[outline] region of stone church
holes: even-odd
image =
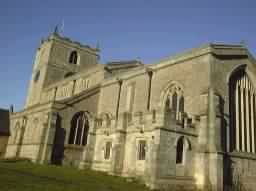
[[[138,60],[111,62],[104,64],[99,63],[100,50],[80,43],[64,37],[56,31],[46,39],[41,41],[36,53],[31,80],[29,86],[25,107],[22,111],[10,113],[10,135],[5,155],[6,158],[17,157],[31,158],[32,162],[72,166],[82,169],[92,169],[126,177],[135,177],[141,179],[151,188],[199,188],[219,191],[224,190],[234,190],[235,186],[239,186],[256,191],[256,61],[244,45],[216,44],[209,44],[172,57],[167,58],[153,64],[145,64]]]

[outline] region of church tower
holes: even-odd
[[[47,40],[42,40],[40,47],[37,50],[32,72],[32,76],[30,81],[26,103],[25,108],[33,106],[40,103],[41,95],[45,88],[50,85],[62,80],[70,76],[85,70],[98,64],[99,53],[99,49],[90,47],[86,45],[83,45],[78,42],[73,41],[68,38],[60,36],[60,35],[56,29],[55,32],[50,35]]]

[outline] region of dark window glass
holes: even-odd
[[[183,159],[184,146],[183,141],[183,137],[179,139],[177,143],[177,146],[176,150],[177,148],[176,155],[176,164],[178,164],[182,163]]]
[[[69,144],[84,145],[88,144],[87,143],[88,136],[89,130],[89,125],[88,120],[85,114],[81,112],[81,113],[76,114],[73,118],[71,122],[71,126],[69,138]]]
[[[111,142],[106,142],[105,151],[104,155],[104,159],[109,159],[110,157],[111,148],[112,144]]]
[[[69,58],[69,63],[73,64],[77,64],[77,58],[78,56],[76,51],[72,51]]]
[[[40,75],[40,71],[37,71],[37,72],[34,78],[34,82],[37,82],[39,79]]]
[[[145,140],[141,140],[139,141],[138,154],[138,160],[145,160],[146,154],[146,141]]]
[[[177,93],[175,92],[172,97],[172,110],[176,112],[177,112]]]

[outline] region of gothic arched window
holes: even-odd
[[[69,144],[82,145],[86,145],[87,143],[88,136],[89,130],[89,124],[87,116],[82,112],[78,112],[80,113],[75,114],[71,122],[71,126],[69,140]]]
[[[256,132],[255,128],[256,124],[256,110],[255,99],[256,93],[254,88],[252,84],[245,71],[245,67],[238,70],[231,75],[229,82],[229,93],[230,115],[230,151],[235,151],[233,150],[244,152],[255,153],[256,145]]]
[[[69,57],[69,63],[73,64],[77,64],[78,56],[77,51],[72,51]]]
[[[180,164],[183,163],[183,159],[184,147],[184,138],[182,137],[180,137],[177,143],[176,152],[176,164]]]
[[[105,145],[104,155],[104,159],[106,160],[110,159],[111,152],[112,142],[108,141],[107,141]]]
[[[177,85],[172,85],[167,92],[165,99],[164,108],[165,106],[165,111],[170,111],[175,119],[176,120],[180,123],[183,123],[184,111],[184,99],[183,92],[182,88]]]

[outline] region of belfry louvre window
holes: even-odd
[[[138,160],[145,160],[146,156],[146,141],[144,140],[140,140],[138,143]]]
[[[230,93],[229,97],[230,105],[230,121],[231,125],[230,132],[230,150],[233,151],[255,153],[256,143],[255,136],[256,138],[256,133],[255,129],[256,123],[256,95],[255,90],[252,84],[245,71],[245,67],[236,72],[231,75],[229,83]]]
[[[83,146],[87,144],[88,135],[89,129],[89,123],[87,117],[83,112],[78,112],[80,113],[75,114],[71,122],[71,126],[69,140],[69,144],[79,145]]]
[[[69,57],[69,63],[73,64],[77,64],[78,55],[76,51],[72,51]]]

